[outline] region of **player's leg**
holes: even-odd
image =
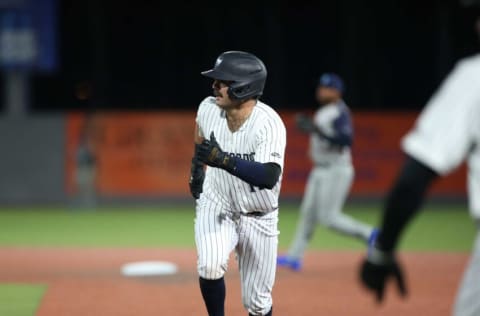
[[[260,217],[242,216],[239,225],[240,229],[239,240],[236,250],[237,252],[242,290],[242,301],[244,306],[251,315],[271,315],[272,305],[272,291],[275,278],[277,249],[278,245],[278,231],[277,227],[278,219],[278,210]]]
[[[373,229],[372,227],[344,214],[342,209],[349,192],[353,179],[354,172],[352,166],[333,166],[322,171],[319,182],[319,189],[317,193],[320,197],[319,201],[320,205],[317,211],[318,216],[318,220],[321,224],[338,232],[368,241]]]
[[[300,215],[298,220],[294,238],[286,256],[283,260],[286,264],[282,264],[282,258],[279,256],[279,265],[284,265],[289,266],[293,263],[298,262],[298,268],[300,268],[300,264],[307,246],[313,235],[316,225],[316,214],[318,206],[318,193],[317,195],[318,187],[318,177],[315,168],[310,174],[307,183],[301,206]]]
[[[210,316],[224,316],[225,285],[223,276],[227,269],[229,254],[234,248],[238,239],[234,224],[230,217],[224,215],[225,211],[221,205],[213,203],[205,198],[201,197],[197,202],[195,224],[195,239],[198,259],[197,264],[201,293]]]
[[[480,315],[480,264],[480,230],[477,234],[472,254],[467,268],[465,272],[459,289],[454,307],[454,316],[475,316]]]

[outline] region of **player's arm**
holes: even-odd
[[[321,128],[311,119],[304,115],[300,114],[296,116],[296,123],[298,128],[303,131],[309,133],[314,133],[320,137],[328,141],[332,145],[341,147],[346,146],[352,146],[353,135],[351,127],[343,120],[346,119],[342,116],[338,116],[332,123],[332,126],[334,131],[334,135],[330,136],[323,132]]]
[[[395,250],[400,236],[410,220],[412,219],[419,209],[424,199],[425,194],[432,181],[438,177],[437,173],[426,165],[419,161],[407,155],[407,158],[387,198],[384,208],[384,214],[380,232],[375,247],[381,251],[390,253]]]
[[[389,194],[384,207],[384,215],[379,235],[374,245],[370,248],[366,258],[361,267],[361,278],[365,286],[376,293],[377,301],[382,301],[386,281],[391,276],[396,280],[399,290],[402,295],[406,295],[407,291],[401,267],[397,262],[394,253],[400,236],[403,231],[409,222],[419,210],[424,198],[426,192],[433,180],[437,178],[438,174],[426,165],[419,161],[409,156],[408,156]]]
[[[395,250],[399,236],[407,222],[419,208],[425,192],[433,179],[441,175],[447,174],[459,166],[462,161],[467,157],[472,148],[474,141],[472,130],[477,126],[479,90],[474,88],[476,83],[476,72],[472,72],[472,68],[460,62],[452,73],[448,76],[440,88],[431,99],[417,121],[414,130],[403,139],[402,146],[409,158],[400,172],[386,202],[381,234],[378,239],[378,248],[384,251],[391,251]],[[451,104],[457,104],[453,108]]]
[[[281,172],[281,168],[278,164],[270,162],[268,163],[262,163],[231,156],[227,153],[223,152],[216,140],[213,131],[209,140],[204,140],[199,147],[198,155],[200,160],[210,166],[220,168],[250,184],[261,188],[272,189],[278,181]]]
[[[245,160],[240,158],[234,157],[235,167],[231,173],[246,182],[261,189],[265,188],[267,189],[271,189],[275,186],[279,179],[281,172],[281,168],[278,164],[274,163],[262,163],[253,161]]]
[[[199,129],[198,124],[195,124],[194,137],[194,143],[197,144],[201,144],[205,138],[204,138]]]
[[[194,139],[194,153],[191,162],[191,172],[189,182],[190,191],[192,195],[195,199],[198,199],[203,190],[203,184],[205,175],[204,168],[204,163],[199,159],[198,154],[200,145],[204,139],[200,133],[198,125],[199,124],[195,124]]]
[[[361,279],[366,286],[376,293],[378,301],[382,299],[385,284],[391,276],[396,279],[402,293],[406,293],[401,269],[396,260],[394,253],[401,233],[419,209],[429,185],[437,177],[448,173],[457,167],[468,155],[471,150],[474,140],[472,132],[478,124],[478,91],[475,87],[477,74],[475,68],[471,68],[468,64],[460,63],[446,79],[442,85],[432,97],[417,121],[414,130],[403,139],[402,146],[409,157],[400,172],[390,192],[386,201],[382,223],[381,231],[374,246],[370,248],[361,268]],[[455,107],[450,106],[455,103]]]

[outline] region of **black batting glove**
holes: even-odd
[[[295,116],[295,120],[297,128],[299,128],[301,131],[309,133],[313,132],[317,129],[316,128],[313,122],[309,117],[304,114],[298,114]]]
[[[393,278],[397,285],[399,293],[404,298],[407,294],[407,290],[401,266],[398,263],[393,253],[385,252],[373,246],[369,251],[366,257],[361,265],[360,274],[361,281],[364,286],[375,294],[377,302],[381,303],[383,299],[385,286],[390,278]]]
[[[203,191],[203,184],[205,176],[204,167],[203,163],[198,158],[198,151],[199,145],[195,145],[195,153],[191,163],[191,172],[189,182],[190,191],[192,195],[195,199],[198,199]]]
[[[205,140],[199,145],[198,154],[198,159],[211,167],[215,167],[227,170],[228,171],[233,171],[235,168],[235,160],[227,153],[223,152],[216,140],[213,131],[210,136],[210,140]]]

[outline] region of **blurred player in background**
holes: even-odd
[[[93,122],[93,118],[90,114],[86,114],[84,125],[81,127],[78,145],[76,152],[76,171],[75,175],[76,187],[76,193],[74,199],[74,206],[80,208],[92,209],[96,207],[96,176],[97,172],[96,163],[97,162],[92,134],[93,130],[92,126]]]
[[[272,315],[272,291],[275,277],[278,240],[278,203],[286,142],[286,130],[281,118],[271,107],[260,101],[267,75],[267,71],[262,61],[252,54],[238,51],[230,51],[222,54],[217,58],[214,68],[201,74],[214,80],[213,90],[215,97],[208,97],[201,102],[197,113],[195,133],[195,152],[192,162],[190,185],[191,192],[196,201],[195,236],[198,257],[197,266],[201,292],[210,316],[224,316],[225,286],[224,278],[230,253],[235,249],[239,266],[243,305],[251,315]],[[204,173],[204,164],[209,165]]]
[[[315,166],[310,173],[302,203],[300,216],[295,237],[286,255],[278,257],[277,264],[297,271],[301,269],[304,253],[318,223],[341,233],[358,238],[366,242],[373,238],[376,232],[373,228],[342,213],[343,206],[351,186],[354,175],[354,171],[351,160],[351,153],[350,149],[353,141],[353,129],[350,111],[342,98],[344,90],[344,84],[341,78],[333,73],[325,73],[320,78],[316,93],[316,99],[320,106],[314,115],[313,120],[303,115],[297,115],[297,127],[303,131],[310,134],[310,156]]]
[[[416,122],[415,127],[403,138],[402,147],[408,156],[391,189],[385,204],[382,225],[377,239],[369,250],[361,267],[360,276],[363,284],[375,294],[378,301],[382,300],[387,279],[392,278],[396,281],[401,294],[405,295],[407,291],[404,281],[402,270],[396,259],[395,250],[402,232],[419,209],[429,186],[436,178],[448,174],[464,161],[468,163],[468,185],[470,213],[477,226],[477,233],[471,257],[458,292],[454,308],[454,316],[480,316],[480,88],[480,55],[476,54],[459,62],[430,100]],[[477,19],[477,29],[480,24]]]

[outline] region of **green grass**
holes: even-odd
[[[47,286],[40,285],[20,284],[0,284],[0,315],[17,316],[30,316],[34,315],[43,294]]]
[[[0,245],[49,246],[75,246],[98,247],[104,246],[125,247],[194,247],[193,230],[194,211],[181,207],[175,208],[105,208],[95,211],[74,211],[61,209],[9,210],[0,211]]]
[[[436,205],[428,205],[419,214],[405,232],[400,245],[401,249],[417,251],[443,251],[470,252],[475,234],[475,227],[465,207],[448,205],[444,206]],[[310,244],[310,249],[348,250],[355,249],[360,250],[365,249],[365,245],[357,240],[339,234],[319,226],[316,231]],[[379,206],[356,206],[348,205],[345,210],[346,213],[359,220],[377,227],[380,220]],[[281,232],[280,239],[280,248],[287,248],[294,233],[296,226],[291,224],[297,220],[298,212],[286,212],[281,215],[280,228]]]
[[[0,209],[0,246],[71,246],[94,247],[171,247],[194,248],[193,222],[194,216],[193,207],[184,205],[141,208],[105,208],[95,211],[75,211],[56,208],[40,209]],[[413,250],[456,251],[470,251],[475,232],[474,226],[468,215],[465,206],[440,206],[428,205],[406,232],[402,244],[402,249]],[[319,226],[310,245],[310,249],[364,249],[364,245],[358,241],[332,232]],[[280,232],[280,248],[284,249],[288,246],[293,235],[298,216],[297,205],[285,203],[281,209],[279,226]],[[356,218],[375,225],[379,219],[378,206],[348,205],[345,211]]]
[[[105,208],[95,211],[75,211],[58,208],[10,209],[0,209],[0,246],[28,246],[67,247],[71,246],[90,247],[177,247],[194,249],[193,225],[194,211],[192,206],[163,206],[155,208]],[[464,206],[447,206],[428,205],[407,230],[401,245],[404,250],[425,251],[444,251],[469,252],[474,238],[475,228]],[[34,315],[46,287],[41,285],[0,284],[0,315],[19,316]],[[361,242],[338,234],[319,226],[310,244],[310,250],[364,250],[365,246]],[[287,248],[293,236],[299,213],[295,204],[284,204],[281,209],[279,227],[281,233],[279,238],[281,251]],[[376,224],[379,220],[379,207],[375,205],[368,206],[350,204],[345,208],[346,213],[367,223]]]

